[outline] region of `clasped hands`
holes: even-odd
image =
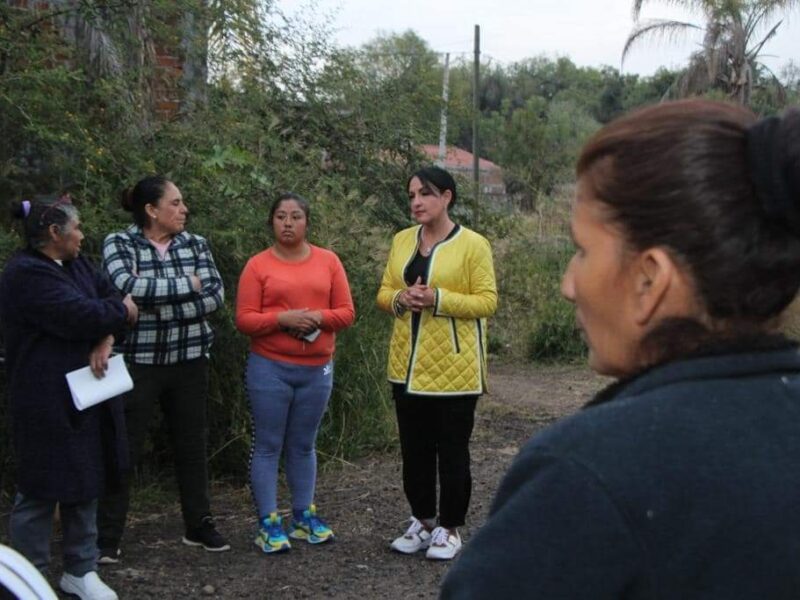
[[[319,311],[313,311],[306,308],[289,310],[279,313],[278,318],[278,322],[282,330],[294,337],[299,339],[319,328],[322,322],[322,313]]]
[[[433,307],[435,303],[435,289],[422,283],[421,277],[418,277],[414,284],[402,291],[397,298],[398,303],[403,307],[414,312],[421,312],[423,309]]]

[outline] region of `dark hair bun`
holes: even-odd
[[[783,118],[769,117],[758,121],[747,131],[747,156],[751,179],[754,186],[756,195],[768,220],[785,227],[800,236],[800,174],[800,111],[791,110]]]
[[[134,208],[133,203],[133,187],[128,187],[123,190],[120,195],[120,204],[123,209],[128,212],[133,212]]]

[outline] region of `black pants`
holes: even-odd
[[[419,520],[437,517],[437,461],[440,492],[438,516],[440,525],[449,529],[463,525],[470,500],[472,484],[470,468],[469,443],[474,423],[474,414],[478,396],[474,395],[446,397],[431,397],[406,394],[402,386],[394,384],[393,390],[399,429],[403,466],[402,470],[404,490],[414,516]]]
[[[129,368],[135,387],[125,398],[125,412],[132,466],[138,464],[156,401],[160,404],[167,426],[175,460],[175,468],[184,522],[187,529],[197,527],[204,516],[210,514],[209,486],[206,451],[207,434],[208,359],[203,357],[173,365],[130,364]],[[129,478],[118,493],[108,494],[100,500],[97,516],[98,532],[98,547],[103,548],[118,547],[123,533],[129,505]]]

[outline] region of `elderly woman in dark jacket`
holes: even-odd
[[[0,277],[0,317],[4,331],[12,432],[17,462],[17,493],[9,524],[12,545],[46,574],[50,558],[49,546],[55,507],[59,506],[63,533],[64,573],[60,581],[61,589],[82,598],[112,599],[118,596],[96,576],[96,502],[104,488],[126,463],[127,450],[121,404],[115,399],[80,412],[74,407],[64,374],[89,364],[96,376],[102,376],[114,341],[128,321],[135,321],[138,311],[129,297],[123,299],[93,265],[79,254],[82,236],[78,213],[66,197],[45,197],[13,207],[14,216],[23,219],[27,247],[12,257]]]

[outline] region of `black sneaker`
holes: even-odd
[[[97,562],[98,565],[111,565],[120,563],[121,550],[116,547],[101,547],[99,550],[99,554]]]
[[[182,539],[183,543],[190,546],[201,546],[206,550],[212,552],[220,552],[229,550],[230,546],[220,533],[216,530],[213,518],[211,516],[207,516],[202,519],[201,524],[197,527],[186,531],[185,535]]]

